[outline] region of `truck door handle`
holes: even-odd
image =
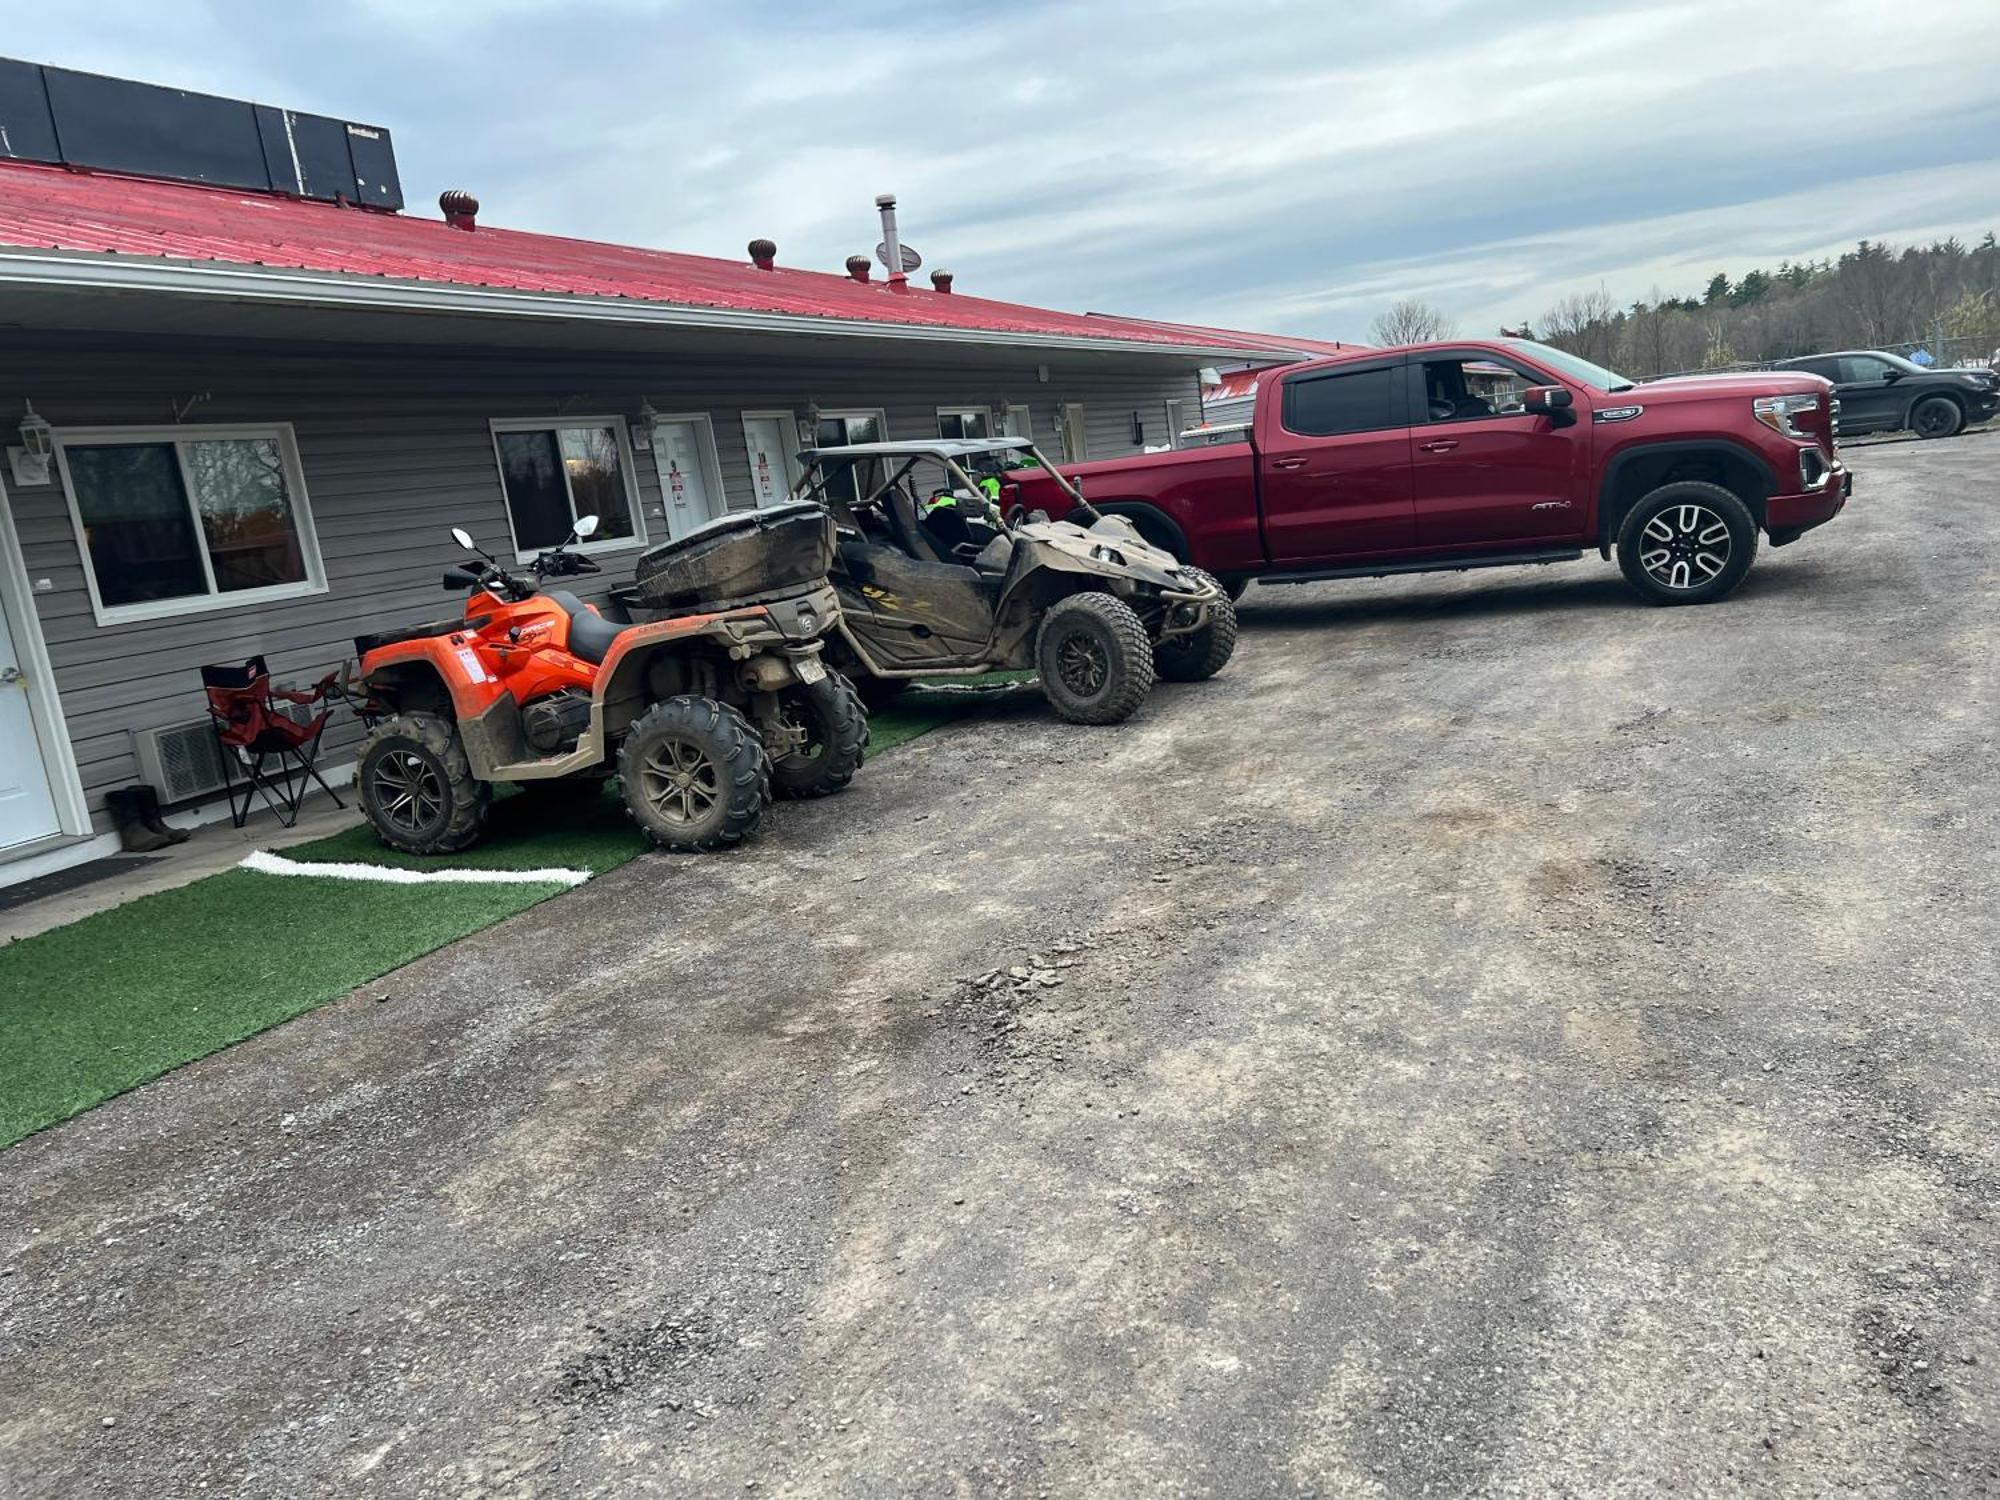
[[[1420,445],[1420,451],[1428,453],[1441,453],[1453,451],[1460,445],[1457,439],[1441,439],[1427,442]]]
[[[1297,470],[1304,467],[1307,461],[1304,457],[1287,457],[1273,460],[1271,466],[1275,469],[1287,471]]]

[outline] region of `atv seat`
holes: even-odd
[[[606,619],[594,612],[573,592],[558,590],[544,590],[544,597],[561,607],[568,618],[568,652],[577,658],[595,664],[601,664],[616,638],[630,626]]]

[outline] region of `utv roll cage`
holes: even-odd
[[[803,449],[797,455],[804,471],[791,498],[821,504],[836,513],[881,505],[896,530],[914,521],[923,498],[908,481],[919,462],[937,463],[956,487],[973,494],[980,493],[979,478],[1034,467],[1048,474],[1090,524],[1101,519],[1076,485],[1042,454],[1030,438],[1004,438],[889,441]],[[856,474],[855,500],[828,491],[829,471]],[[880,462],[872,475],[862,466],[872,460]],[[906,516],[898,500],[907,501],[911,509]],[[1008,510],[1003,489],[1002,512]],[[862,493],[864,482],[874,486]]]

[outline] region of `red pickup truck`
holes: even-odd
[[[1852,482],[1835,449],[1833,387],[1820,377],[1785,371],[1670,379],[1640,386],[1568,353],[1522,339],[1445,342],[1347,353],[1274,371],[1258,383],[1255,412],[1240,441],[1075,466],[1067,471],[1096,509],[1126,516],[1147,539],[1221,578],[1236,595],[1253,579],[1287,582],[1577,560],[1593,547],[1651,601],[1674,604],[1712,602],[1732,591],[1751,565],[1761,533],[1783,546],[1840,512]],[[1031,470],[1009,474],[1024,505],[1060,516],[1070,504],[1054,481]]]

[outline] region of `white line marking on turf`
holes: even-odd
[[[302,876],[408,885],[441,884],[557,884],[569,887],[580,886],[592,877],[587,871],[558,867],[523,870],[446,869],[417,871],[355,862],[299,863],[272,852],[256,851],[242,859],[240,867],[271,875]]]

